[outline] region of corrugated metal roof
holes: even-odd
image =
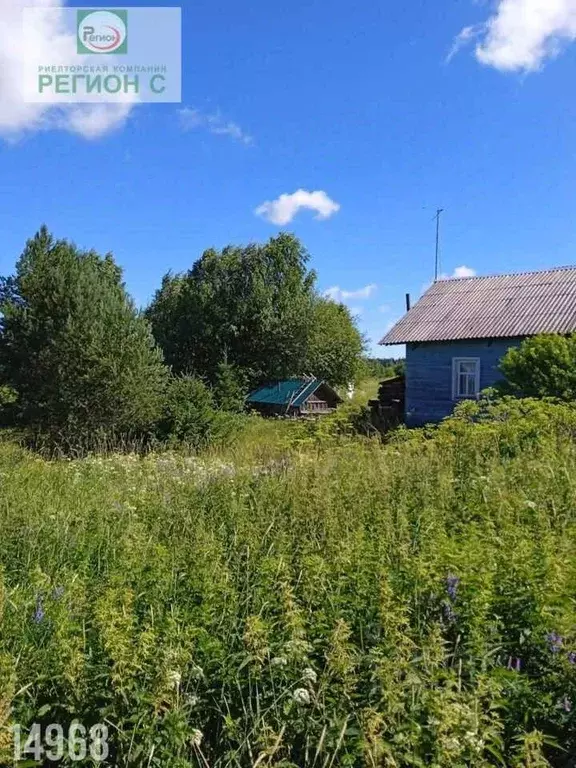
[[[315,393],[322,383],[322,380],[314,379],[310,381],[302,389],[293,400],[292,405],[297,407],[303,404],[311,395]]]
[[[455,340],[530,336],[540,333],[566,333],[576,331],[576,266],[570,266],[544,271],[480,277],[441,280],[433,284],[416,304],[381,340],[382,345]]]
[[[280,406],[285,405],[299,406],[320,387],[323,382],[318,379],[313,379],[295,378],[286,380],[273,382],[264,385],[259,388],[250,394],[247,399],[249,403],[267,404]]]

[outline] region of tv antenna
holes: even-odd
[[[435,259],[435,269],[434,282],[438,282],[439,272],[440,238],[440,221],[441,215],[444,211],[444,209],[438,209],[434,218],[436,221],[436,236]]]

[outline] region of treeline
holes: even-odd
[[[405,371],[405,360],[394,358],[368,358],[364,364],[367,377],[386,379],[404,375]]]
[[[365,364],[363,338],[347,308],[321,296],[316,289],[316,274],[308,268],[309,256],[297,238],[283,233],[263,245],[207,250],[186,274],[166,275],[150,306],[143,312],[136,307],[122,280],[122,272],[110,254],[102,256],[53,237],[44,226],[27,244],[13,274],[0,279],[0,340],[1,412],[3,422],[22,429],[33,446],[60,450],[66,453],[156,442],[186,442],[196,446],[226,435],[234,426],[234,414],[242,411],[246,392],[262,381],[309,373],[342,386],[356,379]]]

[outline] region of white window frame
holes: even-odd
[[[481,362],[480,358],[464,357],[455,357],[452,361],[452,396],[453,400],[478,399],[480,392],[480,376]],[[476,367],[474,374],[474,383],[475,393],[471,395],[469,394],[462,394],[459,392],[460,374],[461,376],[460,367],[461,363],[474,363]]]

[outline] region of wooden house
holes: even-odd
[[[247,399],[247,406],[266,416],[278,416],[295,417],[318,416],[333,412],[342,400],[332,387],[322,380],[310,377],[300,377],[266,383],[251,393]]]
[[[576,331],[576,266],[536,272],[440,280],[434,283],[420,299],[380,342],[384,345],[406,344],[405,420],[408,425],[415,426],[436,422],[451,414],[456,403],[465,399],[477,398],[482,390],[494,385],[503,378],[499,370],[500,360],[511,347],[519,345],[523,339],[542,333],[570,333]]]

